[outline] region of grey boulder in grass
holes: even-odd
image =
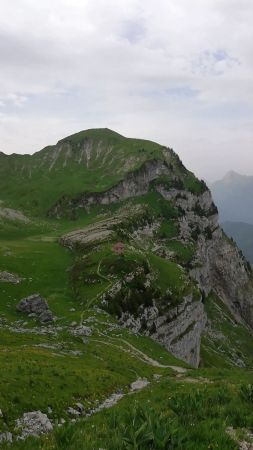
[[[53,430],[52,424],[47,415],[39,411],[30,412],[24,413],[22,418],[16,420],[16,424],[17,428],[21,428],[22,433],[19,439],[24,439],[30,436],[38,436],[41,434],[47,433]]]
[[[91,336],[92,333],[92,329],[93,328],[81,325],[77,327],[75,327],[72,331],[71,329],[71,334],[75,336],[84,336],[86,337]]]
[[[22,299],[18,304],[15,309],[19,312],[27,314],[32,314],[36,316],[39,321],[44,322],[49,322],[54,320],[54,319],[53,315],[48,306],[47,300],[40,296],[40,294],[34,294]]]
[[[13,439],[12,433],[8,431],[4,431],[6,432],[0,433],[0,444],[7,443],[12,443]]]
[[[22,280],[21,278],[16,275],[13,274],[6,271],[0,271],[0,282],[7,283],[17,284],[21,282]]]

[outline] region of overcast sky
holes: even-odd
[[[70,0],[0,0],[0,150],[9,153],[32,153],[70,134],[87,128],[108,127],[127,136],[151,139],[174,148],[188,168],[195,171],[197,175],[211,180],[219,178],[231,169],[247,174],[253,174],[253,0]]]

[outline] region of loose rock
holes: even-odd
[[[35,314],[39,321],[44,322],[54,321],[53,320],[53,315],[51,311],[49,309],[47,301],[42,297],[38,294],[33,294],[21,300],[16,307],[17,311],[20,312],[30,315],[31,314]]]
[[[12,437],[12,433],[11,433],[7,431],[8,432],[0,433],[0,444],[4,442],[12,443],[13,439]]]
[[[91,335],[92,333],[92,328],[84,326],[79,326],[70,331],[72,335],[73,334],[75,336],[85,336],[87,337]]]
[[[13,274],[6,271],[0,271],[0,282],[10,283],[15,284],[17,284],[21,282],[21,278],[20,278],[16,275]]]
[[[84,412],[84,408],[85,409],[83,404],[79,402],[78,402],[75,404],[78,410],[82,413]]]
[[[80,415],[80,411],[77,410],[71,407],[68,407],[67,409],[67,413],[74,416],[78,416]]]
[[[47,415],[39,411],[34,411],[32,412],[24,413],[22,418],[16,421],[16,426],[21,428],[22,430],[21,438],[25,438],[29,436],[38,436],[42,434],[50,432],[53,428],[52,424]]]
[[[140,378],[135,381],[136,382],[131,383],[130,388],[131,392],[137,391],[142,389],[148,385],[149,383],[149,381],[145,378]]]

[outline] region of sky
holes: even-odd
[[[108,127],[126,136],[150,139],[173,148],[179,155],[186,166],[200,177],[211,181],[220,178],[230,169],[245,174],[253,174],[253,0],[44,0],[40,2],[33,0],[0,0],[0,150],[6,153],[32,153],[72,133],[89,128]]]

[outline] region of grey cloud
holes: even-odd
[[[0,0],[0,131],[1,135],[0,148],[8,152],[16,151],[33,151],[68,134],[87,127],[108,126],[126,134],[154,139],[175,147],[188,165],[200,175],[214,178],[216,172],[238,167],[239,162],[243,170],[253,164],[253,158],[250,151],[253,126],[253,31],[252,27],[253,7],[251,0],[180,0],[148,0],[144,2],[140,0],[46,0],[42,3],[31,0]],[[245,162],[238,153],[238,145]]]

